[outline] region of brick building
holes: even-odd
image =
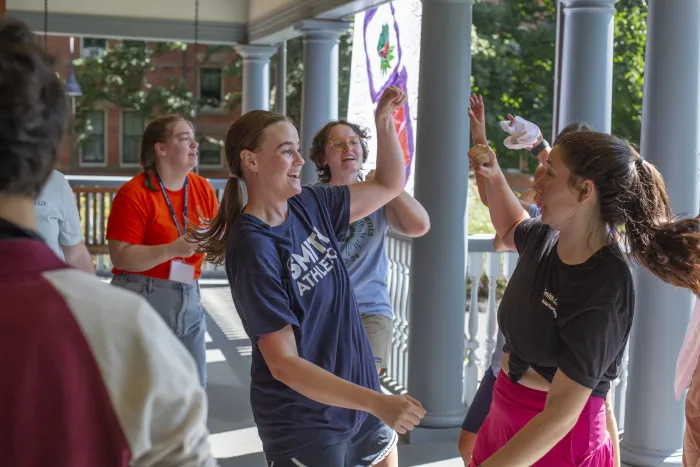
[[[224,104],[224,96],[228,93],[239,92],[241,88],[240,78],[224,73],[224,67],[231,64],[236,57],[234,51],[218,52],[208,57],[206,64],[195,69],[195,48],[191,44],[186,51],[166,52],[152,58],[156,67],[147,80],[153,86],[164,85],[169,78],[186,78],[189,90],[201,100],[206,100],[209,105],[200,110],[197,117],[197,128],[200,135],[211,139],[204,138],[200,144],[200,157],[199,174],[213,178],[226,177],[228,172],[222,147],[211,140],[223,140],[232,121],[240,115],[240,106],[228,110]],[[76,171],[71,170],[70,126],[59,159],[58,169],[66,174],[131,176],[140,172],[138,161],[141,134],[147,123],[138,113],[130,109],[122,108],[108,101],[99,102],[98,108],[89,114],[92,130],[80,146],[76,144],[73,150],[76,161]],[[50,35],[47,39],[47,50],[57,58],[59,72],[64,79],[68,77],[70,58],[70,40],[68,36]],[[74,58],[100,56],[118,41],[99,38],[74,37]],[[153,43],[131,41],[133,46],[153,48]],[[197,49],[199,60],[207,51],[207,45],[199,45]]]

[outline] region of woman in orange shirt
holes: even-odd
[[[200,227],[203,218],[213,218],[219,207],[214,189],[206,179],[190,172],[198,162],[198,144],[195,139],[193,124],[177,115],[159,117],[149,124],[143,133],[140,155],[140,163],[144,171],[122,186],[113,201],[107,227],[107,235],[114,276],[112,284],[135,292],[147,299],[194,357],[197,365],[202,386],[206,384],[205,319],[197,280],[200,276],[204,255],[195,252],[196,246],[188,237],[187,232]]]

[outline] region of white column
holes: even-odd
[[[469,147],[469,122],[467,112],[470,96],[472,0],[422,0],[422,17],[418,105],[420,112],[417,127],[415,174],[415,196],[425,207],[431,218],[431,229],[427,235],[413,240],[412,262],[410,273],[410,309],[408,351],[408,392],[422,403],[427,413],[420,426],[411,433],[411,442],[437,439],[456,440],[456,430],[460,427],[467,410],[462,402],[465,310],[467,233],[466,228],[467,179],[469,168],[466,152]]]
[[[242,114],[252,110],[269,110],[270,91],[270,58],[278,51],[277,47],[262,45],[237,45],[235,49],[238,54],[243,58],[242,101]]]
[[[338,51],[339,37],[346,32],[350,24],[349,22],[311,19],[300,22],[295,28],[303,34],[304,40],[303,60],[304,68],[302,95],[301,124],[301,138],[302,154],[306,161],[302,169],[301,181],[303,185],[315,183],[317,179],[317,172],[314,164],[309,158],[309,151],[314,135],[327,123],[338,118],[338,99],[339,61]]]
[[[575,122],[586,122],[598,131],[607,133],[611,130],[613,51],[615,0],[561,0],[564,9],[563,38],[561,57],[562,63],[560,81],[560,97],[558,113],[558,127],[560,131],[568,125]]]
[[[700,2],[696,0],[649,0],[642,125],[641,152],[643,157],[657,166],[664,178],[676,214],[697,215],[700,207],[700,164],[698,160],[700,152]],[[681,454],[684,425],[684,400],[675,401],[674,380],[676,361],[694,303],[692,293],[665,284],[645,270],[637,267],[636,282],[636,309],[630,352],[628,388],[624,438],[621,448],[623,464],[630,466],[656,466],[681,465]]]

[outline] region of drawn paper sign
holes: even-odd
[[[348,120],[365,125],[374,133],[374,113],[381,95],[388,86],[398,86],[409,96],[407,103],[395,112],[394,120],[406,163],[406,189],[412,193],[412,172],[415,142],[414,130],[416,119],[418,65],[420,40],[420,20],[421,4],[420,0],[403,0],[389,3],[355,16],[355,33],[354,42],[356,46],[353,51]],[[366,165],[367,170],[375,165],[376,157],[376,139],[370,142],[370,156]],[[402,28],[409,32],[410,44],[402,43],[400,32]]]

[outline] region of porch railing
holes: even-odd
[[[510,252],[502,253],[493,251],[493,235],[469,235],[467,271],[468,282],[464,284],[467,300],[465,323],[465,349],[463,373],[463,402],[467,406],[471,403],[481,378],[490,363],[496,345],[497,329],[496,313],[499,301],[500,290],[512,275],[517,262],[517,254]],[[387,240],[387,251],[389,262],[389,270],[387,280],[394,311],[392,350],[387,372],[382,384],[389,390],[396,393],[406,392],[409,360],[408,345],[410,337],[408,333],[410,272],[412,246],[411,239],[390,233]],[[118,189],[129,177],[119,177],[67,176],[75,194],[81,218],[84,240],[94,257],[98,274],[105,276],[111,275],[111,268],[105,235],[111,204]],[[619,428],[623,430],[627,385],[628,345],[622,364],[620,377],[613,384],[612,397]],[[202,273],[203,278],[225,278],[225,273],[221,268],[205,263]],[[220,198],[227,180],[220,179],[210,179]]]
[[[463,372],[463,402],[467,407],[471,404],[482,376],[490,364],[495,347],[498,328],[496,318],[497,309],[500,302],[499,281],[509,281],[517,262],[517,254],[512,252],[498,253],[493,248],[494,235],[468,235],[467,282],[464,287],[467,298],[465,322],[465,350]],[[383,386],[395,393],[404,393],[407,386],[409,361],[408,344],[410,337],[408,330],[409,316],[409,299],[411,252],[411,239],[390,233],[387,240],[387,249],[389,260],[388,284],[394,312],[392,351],[386,374],[383,378]],[[623,433],[627,383],[627,370],[629,358],[629,346],[626,347],[619,378],[612,382],[611,396],[619,430]]]
[[[101,276],[111,276],[112,264],[109,256],[106,235],[107,223],[113,200],[120,186],[131,178],[130,177],[108,176],[90,176],[72,175],[66,177],[73,190],[80,215],[84,241],[88,249],[93,256],[97,274]],[[222,268],[211,264],[205,261],[202,267],[202,277],[207,279],[216,278],[225,278],[225,273]],[[226,179],[209,179],[219,198],[223,195]]]

